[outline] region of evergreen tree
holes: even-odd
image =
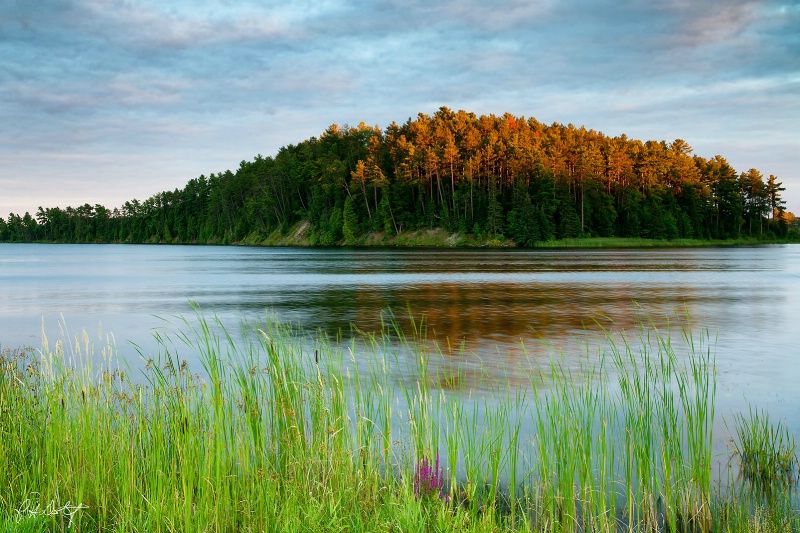
[[[190,180],[184,189],[158,193],[142,202],[135,199],[112,211],[100,205],[59,208],[39,208],[34,218],[10,214],[0,225],[0,240],[42,240],[66,242],[165,242],[224,243],[265,238],[277,229],[284,231],[303,219],[311,224],[310,240],[318,244],[355,243],[363,231],[384,231],[387,235],[427,227],[495,236],[507,232],[521,247],[552,238],[598,235],[663,238],[683,237],[722,238],[769,233],[784,235],[788,230],[782,184],[772,175],[765,185],[762,174],[754,168],[740,175],[720,156],[707,160],[692,154],[692,148],[680,138],[671,143],[606,137],[600,132],[572,125],[544,125],[531,118],[453,112],[443,106],[432,116],[421,114],[401,125],[394,123],[384,130],[360,124],[356,127],[332,125],[319,137],[281,148],[274,158],[257,155],[253,161],[242,161],[238,168]]]
[[[557,213],[558,219],[558,238],[564,239],[580,237],[581,232],[581,226],[580,217],[578,213],[573,199],[566,186],[561,186],[559,192],[559,204]]]
[[[488,234],[494,236],[503,234],[503,211],[499,200],[499,196],[494,179],[491,179],[488,200],[485,229]]]
[[[342,231],[345,245],[353,245],[357,243],[358,221],[352,197],[348,196],[344,203]]]
[[[630,189],[627,193],[622,203],[621,212],[619,219],[620,235],[628,237],[640,237],[642,229],[642,195],[637,189]]]
[[[589,222],[589,227],[593,235],[604,237],[612,236],[614,232],[614,225],[617,217],[617,213],[614,207],[614,202],[613,197],[604,191],[597,184],[593,184],[585,189],[585,201],[586,217]]]
[[[535,209],[532,203],[530,195],[524,183],[521,181],[515,185],[513,193],[513,209],[509,212],[508,219],[508,231],[510,236],[518,246],[528,247],[533,245],[542,238],[538,226],[539,222],[539,218]]]

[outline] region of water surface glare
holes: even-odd
[[[371,250],[185,246],[0,244],[0,342],[3,347],[41,346],[42,324],[49,338],[57,337],[62,314],[72,335],[86,329],[94,339],[114,333],[120,355],[138,363],[134,342],[145,350],[154,348],[153,332],[166,326],[160,317],[193,316],[191,301],[235,327],[242,320],[263,320],[267,312],[307,329],[348,335],[351,323],[366,331],[376,331],[391,312],[401,327],[409,328],[408,311],[426,320],[429,336],[446,348],[464,346],[467,356],[479,359],[483,365],[511,374],[527,360],[547,357],[554,351],[563,351],[567,357],[588,357],[581,343],[600,342],[604,332],[634,331],[644,316],[661,328],[687,326],[697,332],[706,327],[717,339],[718,413],[741,408],[746,400],[787,421],[796,433],[800,425],[800,325],[800,244],[728,248],[589,250]]]

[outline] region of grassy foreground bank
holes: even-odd
[[[369,338],[342,351],[320,338],[303,342],[289,329],[271,323],[235,342],[218,323],[203,321],[175,339],[159,337],[160,353],[150,354],[144,380],[135,381],[114,366],[111,346],[94,356],[87,336],[36,352],[4,350],[0,363],[0,454],[7,468],[0,470],[0,526],[13,531],[792,531],[800,527],[796,499],[797,460],[789,433],[756,411],[736,419],[735,457],[746,476],[723,475],[719,482],[712,477],[715,406],[714,360],[706,337],[673,339],[648,330],[630,342],[618,342],[576,369],[555,358],[549,367],[530,371],[530,388],[500,389],[487,393],[449,392],[442,388],[436,358],[419,339],[407,339]],[[191,369],[180,352],[199,353],[202,369]]]

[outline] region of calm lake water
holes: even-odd
[[[401,328],[410,329],[409,311],[418,319],[424,317],[430,337],[446,350],[464,348],[463,363],[478,360],[485,366],[510,375],[527,362],[561,352],[568,358],[592,357],[584,346],[602,343],[604,330],[635,332],[643,319],[680,338],[680,327],[697,334],[707,328],[713,339],[718,371],[717,408],[722,414],[745,406],[745,400],[787,421],[797,435],[800,419],[800,244],[726,248],[631,250],[332,250],[240,247],[0,244],[0,342],[3,347],[41,346],[43,327],[50,341],[58,337],[62,317],[72,336],[84,329],[96,340],[113,332],[120,355],[136,365],[141,360],[132,343],[146,351],[155,348],[154,331],[176,327],[179,316],[193,317],[192,301],[208,316],[215,314],[235,330],[240,321],[263,322],[268,313],[305,328],[349,337],[351,323],[366,331],[379,331],[382,318],[393,315]]]

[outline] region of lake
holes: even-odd
[[[403,330],[410,330],[410,314],[427,325],[427,336],[445,352],[460,353],[464,365],[473,361],[510,377],[532,360],[545,360],[557,352],[574,359],[594,356],[594,346],[602,345],[604,331],[634,335],[643,320],[679,338],[681,327],[698,334],[707,329],[713,339],[718,373],[717,413],[743,408],[747,401],[787,421],[797,436],[800,423],[800,245],[674,249],[610,249],[590,250],[322,249],[191,246],[0,244],[0,346],[41,346],[43,328],[52,344],[63,318],[71,336],[85,329],[97,344],[113,332],[119,354],[135,367],[141,360],[134,343],[145,352],[155,349],[154,332],[177,327],[179,316],[194,317],[193,302],[208,316],[215,314],[234,330],[241,321],[261,323],[268,314],[311,331],[319,330],[349,339],[351,324],[366,332],[380,331],[381,321],[392,317]]]

